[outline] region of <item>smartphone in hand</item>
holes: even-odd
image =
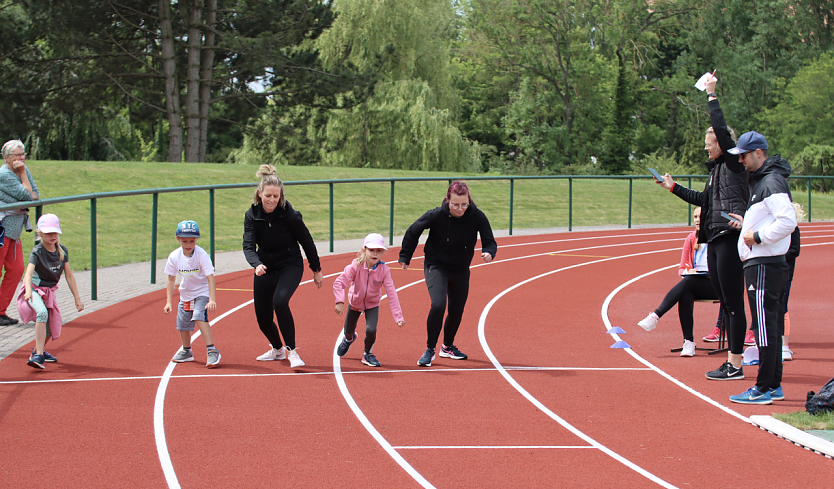
[[[724,211],[720,211],[720,214],[721,216],[729,221],[733,221],[737,222],[739,221],[728,214],[728,213]]]
[[[664,182],[664,178],[653,168],[648,168],[648,169],[654,177],[658,183],[662,183]]]

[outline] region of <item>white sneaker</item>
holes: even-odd
[[[685,357],[692,357],[695,355],[695,351],[696,345],[694,341],[685,340],[680,356]]]
[[[279,349],[272,348],[262,355],[257,357],[257,361],[271,361],[282,360],[286,359],[286,350],[283,346]]]
[[[637,324],[645,330],[648,331],[654,330],[656,326],[659,318],[653,311],[644,319],[639,322]]]
[[[792,354],[793,352],[788,348],[790,347],[783,346],[782,349],[782,360],[785,361],[791,361],[792,359]]]
[[[286,352],[289,359],[291,368],[296,368],[304,366],[305,364],[298,354],[296,350],[291,350],[287,348]]]

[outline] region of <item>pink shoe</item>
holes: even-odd
[[[720,337],[721,331],[719,327],[715,327],[713,331],[708,335],[704,337],[703,338],[704,341],[709,342],[716,342],[720,341]]]
[[[744,345],[753,346],[757,345],[756,344],[754,336],[754,332],[752,330],[748,330],[744,341]]]

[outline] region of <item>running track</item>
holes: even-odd
[[[163,315],[164,289],[73,320],[49,350],[60,358],[43,372],[25,366],[30,344],[0,362],[0,487],[25,487],[35,482],[68,487],[261,487],[265,485],[320,488],[370,485],[383,488],[436,487],[726,487],[734,483],[755,487],[825,487],[834,479],[832,461],[754,427],[746,416],[802,410],[806,390],[816,390],[834,375],[832,315],[834,223],[802,224],[803,245],[790,300],[794,362],[786,363],[784,385],[787,400],[768,406],[742,406],[727,401],[754,383],[756,367],[745,367],[745,381],[707,382],[703,373],[718,367],[726,355],[682,358],[668,350],[683,343],[673,309],[650,334],[636,326],[677,280],[676,267],[687,228],[576,233],[499,239],[499,259],[488,265],[473,261],[470,297],[457,343],[471,357],[466,362],[437,358],[430,369],[415,366],[424,346],[428,298],[417,258],[409,271],[393,270],[407,324],[398,329],[383,302],[376,353],[384,367],[375,370],[360,364],[361,339],[343,359],[333,355],[343,323],[333,312],[332,274],[320,291],[307,282],[293,296],[299,351],[308,366],[294,373],[285,362],[255,362],[267,346],[256,325],[251,300],[251,271],[218,276],[218,310],[213,318],[215,340],[222,353],[221,368],[207,371],[202,339],[195,339],[196,363],[177,365],[168,362],[179,346],[173,316]],[[696,305],[696,339],[710,332],[718,306]],[[324,257],[324,273],[340,272],[353,255]],[[632,349],[609,349],[617,338],[628,342]],[[618,338],[605,333],[611,325],[627,331]],[[397,248],[386,256],[395,262]]]

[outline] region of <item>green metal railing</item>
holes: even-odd
[[[72,202],[90,200],[91,300],[97,300],[97,232],[96,209],[98,199],[142,195],[152,195],[150,283],[156,284],[156,273],[158,218],[158,198],[160,193],[200,191],[209,190],[209,200],[210,256],[213,263],[215,259],[215,191],[256,187],[258,183],[241,183],[182,187],[158,188],[83,194],[0,205],[0,212],[9,210],[36,207],[36,219],[42,215],[44,206]],[[389,233],[389,245],[393,245],[395,200],[395,182],[442,181],[509,180],[510,184],[509,201],[509,234],[513,235],[514,199],[515,180],[568,180],[568,230],[573,231],[573,181],[589,179],[629,180],[628,209],[628,228],[632,228],[633,180],[654,178],[650,176],[470,176],[456,178],[440,177],[369,178],[334,180],[316,180],[284,182],[285,186],[300,185],[320,185],[327,184],[329,188],[329,251],[334,252],[334,188],[335,184],[390,182]],[[791,176],[790,180],[807,179],[808,199],[806,217],[811,223],[812,211],[812,180],[834,180],[834,176]],[[707,175],[680,175],[677,179],[688,178],[688,188],[692,188],[692,178],[705,179]],[[692,214],[690,205],[688,223],[692,225],[691,218]]]

